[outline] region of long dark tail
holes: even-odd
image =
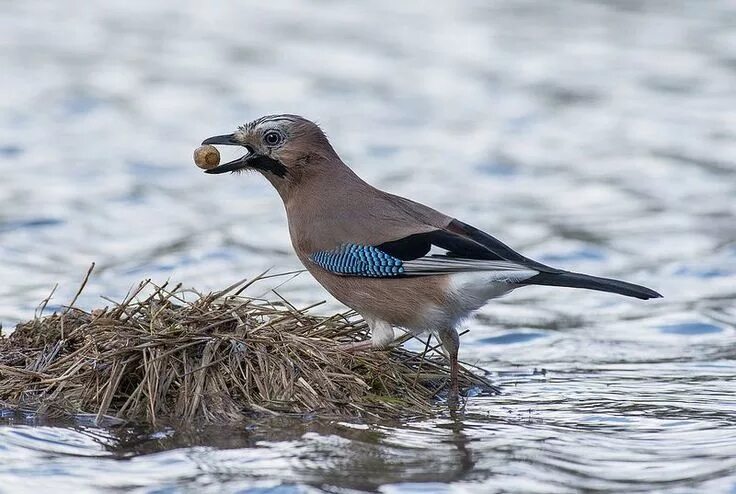
[[[652,298],[661,298],[662,295],[646,287],[626,282],[613,279],[592,276],[578,273],[562,271],[558,273],[551,273],[543,272],[523,282],[524,284],[556,286],[588,289],[619,294],[646,300]]]

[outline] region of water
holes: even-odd
[[[424,2],[241,2],[225,6],[186,2],[5,2],[0,17],[0,172],[0,318],[6,331],[30,316],[58,281],[53,306],[69,301],[92,260],[99,266],[79,304],[92,308],[106,304],[101,295],[118,298],[142,278],[169,279],[204,290],[220,288],[272,266],[283,271],[299,267],[289,245],[282,206],[266,182],[257,176],[206,176],[191,164],[191,150],[205,137],[230,131],[238,124],[266,113],[293,112],[319,120],[345,160],[373,184],[427,203],[490,232],[530,256],[555,265],[647,284],[666,295],[662,300],[646,302],[590,292],[537,287],[521,290],[484,308],[467,325],[460,357],[492,371],[504,390],[502,397],[472,397],[463,413],[398,423],[361,424],[320,421],[257,421],[239,429],[156,430],[95,427],[83,417],[77,423],[53,424],[7,413],[0,427],[0,492],[127,490],[147,492],[429,492],[736,492],[736,9],[730,1],[696,2],[456,2],[429,6]],[[305,274],[278,289],[295,304],[329,299],[324,313],[340,307]]]

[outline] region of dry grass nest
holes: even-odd
[[[449,381],[449,370],[442,354],[428,342],[423,352],[413,352],[397,346],[387,350],[348,353],[338,347],[340,342],[369,339],[366,324],[351,312],[326,317],[310,315],[307,308],[298,309],[282,299],[276,302],[242,296],[243,289],[266,276],[236,284],[221,292],[201,295],[189,290],[144,281],[121,302],[89,312],[73,306],[91,274],[91,268],[73,301],[59,312],[42,317],[45,301],[33,320],[19,324],[10,336],[0,338],[0,405],[37,412],[49,417],[93,414],[98,423],[107,420],[156,424],[178,422],[238,422],[260,414],[314,414],[339,417],[390,418],[433,413],[438,407],[436,396]],[[498,391],[485,379],[462,366],[461,387],[477,386],[489,393]]]

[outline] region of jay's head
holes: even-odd
[[[299,116],[286,114],[265,116],[241,126],[235,133],[211,137],[205,140],[201,144],[242,146],[245,151],[244,156],[206,171],[206,173],[215,174],[253,170],[261,173],[282,193],[312,176],[329,171],[329,167],[340,161],[325,135],[316,124]]]

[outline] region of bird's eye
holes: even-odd
[[[276,131],[269,131],[264,134],[264,142],[270,146],[274,146],[282,143],[283,139],[282,134]]]

